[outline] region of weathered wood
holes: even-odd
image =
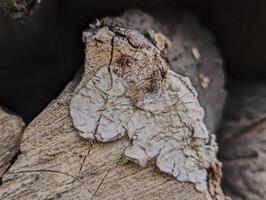
[[[258,200],[266,199],[265,195],[266,191],[265,185],[266,183],[266,168],[265,164],[266,160],[265,148],[266,130],[266,97],[265,82],[259,82],[251,83],[239,83],[234,85],[230,90],[230,97],[226,106],[225,121],[221,124],[220,139],[220,158],[222,159],[224,166],[224,171],[225,179],[224,183],[227,193],[232,195],[233,199],[238,200],[243,200],[247,199]]]
[[[19,150],[20,139],[21,139],[23,127],[24,127],[24,123],[22,119],[19,117],[13,114],[9,114],[6,110],[3,110],[0,106],[0,179],[6,171],[12,163],[11,163],[14,158],[18,152]]]
[[[142,168],[124,159],[123,154],[126,148],[130,145],[130,141],[124,137],[117,141],[105,144],[97,143],[90,144],[89,142],[81,139],[78,135],[78,131],[73,127],[71,119],[69,115],[69,102],[79,79],[71,83],[60,97],[54,101],[28,126],[23,135],[21,146],[21,153],[15,163],[3,177],[3,183],[0,188],[0,196],[4,199],[122,199],[190,199],[194,200],[207,199],[225,199],[219,185],[220,177],[219,171],[221,166],[212,166],[213,172],[209,175],[210,192],[197,192],[192,184],[187,182],[182,183],[171,177],[156,170],[154,163],[150,163],[147,167]],[[206,49],[194,42],[189,38],[186,40],[191,42],[191,46],[185,47],[183,42],[185,36],[183,32],[175,31],[176,37],[181,34],[180,38],[172,42],[173,34],[170,38],[173,46],[178,45],[183,47],[179,55],[182,59],[179,66],[175,65],[177,69],[185,68],[191,66],[196,70],[203,70],[204,66],[200,67],[195,67],[200,63],[204,64],[205,58],[199,59],[197,52],[193,54],[192,48],[197,48],[201,56],[207,54]],[[153,19],[149,16],[137,12],[135,13],[128,13],[118,19],[104,19],[110,23],[121,23],[124,21],[127,25],[137,29],[141,32],[147,28],[151,28],[157,31]],[[211,84],[215,84],[215,77],[218,76],[223,80],[222,66],[210,64],[209,67],[220,68],[216,71],[219,75],[213,73],[203,74],[211,80],[208,88],[199,91],[202,95],[200,102],[203,104],[216,107],[218,103],[220,108],[223,103],[224,97],[224,93],[216,105],[204,99],[207,95],[213,91]],[[81,84],[89,77],[86,65]],[[188,75],[193,80],[197,80],[198,71]],[[215,127],[216,120],[206,122],[211,127]],[[201,82],[193,81],[194,86],[202,87]],[[174,25],[179,28],[181,25],[186,26],[182,21]],[[223,91],[221,83],[219,90]],[[172,28],[165,26],[166,30]],[[200,35],[199,39],[205,40]],[[192,64],[183,64],[183,62]],[[203,31],[198,27],[199,31]],[[220,60],[220,56],[216,57]]]
[[[192,184],[187,183],[183,184],[171,177],[157,172],[152,165],[144,169],[134,164],[125,162],[122,155],[129,142],[126,138],[120,140],[114,143],[109,143],[103,145],[99,143],[91,144],[79,138],[77,132],[72,125],[69,115],[68,104],[69,99],[65,98],[54,101],[27,127],[24,133],[21,145],[21,153],[15,163],[6,174],[3,178],[3,183],[0,189],[0,197],[4,199],[55,199],[59,198],[66,199],[160,199],[164,198],[171,199],[211,199],[208,193],[197,193]]]

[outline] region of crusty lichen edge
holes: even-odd
[[[112,25],[103,24],[99,21],[91,26],[90,30],[84,32],[83,37],[86,47],[86,52],[85,71],[84,76],[70,103],[70,113],[73,120],[74,126],[78,129],[81,136],[88,139],[106,142],[115,140],[126,134],[133,140],[133,145],[128,148],[125,153],[126,157],[143,166],[152,158],[157,157],[157,165],[160,170],[173,175],[180,181],[188,181],[193,182],[198,191],[205,191],[207,188],[207,170],[216,159],[217,146],[215,142],[215,136],[207,131],[205,124],[203,123],[204,113],[197,100],[197,93],[191,84],[189,79],[176,74],[169,69],[161,54],[163,53],[145,37],[137,31],[121,27],[112,27]],[[158,75],[159,80],[156,88],[149,93],[142,90],[144,87],[136,85],[139,82],[143,82],[144,86],[150,84],[151,71]],[[164,134],[151,131],[161,130],[169,125],[176,123],[178,128],[182,130],[176,134],[170,131],[166,137],[174,137],[170,140],[165,139]],[[147,76],[143,75],[147,80],[142,80],[137,76],[138,70],[148,69]],[[171,119],[163,123],[166,114],[163,114],[167,109]],[[135,125],[139,125],[142,121],[142,131],[136,131]],[[125,67],[121,68],[121,60],[124,62],[131,62]],[[173,101],[178,104],[179,100],[180,107],[186,112],[181,112]],[[128,111],[121,109],[121,105],[126,105]],[[138,64],[142,67],[136,71],[133,70]],[[149,63],[141,63],[142,59],[147,59]],[[124,121],[118,118],[124,113],[129,113],[122,117]],[[128,83],[133,76],[133,86]],[[119,108],[116,114],[112,108]],[[141,95],[134,93],[135,88]],[[115,119],[111,114],[115,114],[118,119]],[[122,96],[121,102],[116,100]],[[169,103],[169,107],[165,106],[165,103]],[[110,109],[105,109],[107,104]],[[98,108],[93,107],[97,103]],[[114,129],[120,129],[115,133]],[[134,55],[137,51],[139,56]],[[173,91],[168,89],[174,87]],[[176,92],[181,89],[181,93]],[[151,128],[147,132],[147,127]],[[124,61],[126,56],[128,60]],[[128,70],[125,74],[125,68]]]

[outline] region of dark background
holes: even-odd
[[[20,115],[29,123],[52,99],[56,97],[67,83],[74,75],[76,70],[82,65],[84,55],[81,34],[82,30],[87,27],[87,24],[97,17],[99,18],[106,15],[113,15],[118,14],[129,8],[142,8],[143,10],[160,12],[159,8],[167,7],[174,9],[178,12],[187,11],[197,14],[200,18],[203,24],[211,30],[224,57],[226,62],[226,69],[230,87],[230,81],[240,81],[244,82],[266,80],[266,2],[262,0],[231,1],[205,0],[182,0],[178,1],[174,0],[133,0],[129,1],[121,0],[110,0],[106,1],[102,0],[42,0],[41,4],[35,8],[31,14],[19,19],[12,19],[6,15],[0,14],[0,104],[7,107]]]

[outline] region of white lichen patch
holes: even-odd
[[[198,76],[199,83],[202,88],[207,89],[209,87],[210,79],[207,77],[202,73],[201,72]]]
[[[85,70],[87,83],[83,83],[74,95],[70,103],[70,113],[75,127],[83,138],[105,142],[113,141],[126,135],[132,140],[132,145],[125,150],[125,157],[144,167],[150,159],[156,158],[156,164],[160,170],[174,176],[178,181],[188,181],[194,183],[197,191],[205,191],[207,187],[207,170],[215,160],[217,148],[214,136],[209,134],[203,121],[204,112],[197,99],[197,93],[188,79],[177,74],[169,69],[159,50],[147,39],[137,31],[118,27],[105,26],[101,27],[96,26],[84,34],[84,40],[86,44],[86,61]],[[96,50],[102,48],[101,52]]]
[[[192,54],[196,60],[199,60],[201,57],[199,50],[197,47],[193,47],[191,50]]]
[[[150,37],[152,41],[156,46],[159,50],[164,51],[166,48],[171,46],[171,41],[163,34],[159,32],[155,32],[155,31],[151,29],[151,30],[148,31],[149,37]]]

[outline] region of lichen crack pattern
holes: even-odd
[[[204,117],[204,112],[197,99],[197,93],[191,84],[188,78],[180,76],[169,69],[161,54],[160,50],[155,46],[139,32],[128,29],[116,27],[116,28],[104,26],[100,27],[95,26],[92,30],[84,33],[85,41],[89,45],[93,43],[91,52],[97,47],[96,43],[111,45],[112,53],[105,56],[111,56],[110,62],[103,65],[97,66],[84,86],[75,93],[70,103],[70,112],[74,125],[81,137],[102,142],[108,142],[116,140],[126,135],[132,140],[132,145],[127,148],[124,153],[126,158],[142,166],[146,165],[149,160],[156,158],[156,164],[160,170],[174,176],[178,181],[188,181],[194,183],[197,191],[205,191],[207,187],[207,170],[216,158],[217,147],[214,135],[209,133],[203,121]],[[96,67],[88,64],[88,68]],[[91,60],[93,55],[87,55]],[[95,63],[92,59],[90,63]]]

